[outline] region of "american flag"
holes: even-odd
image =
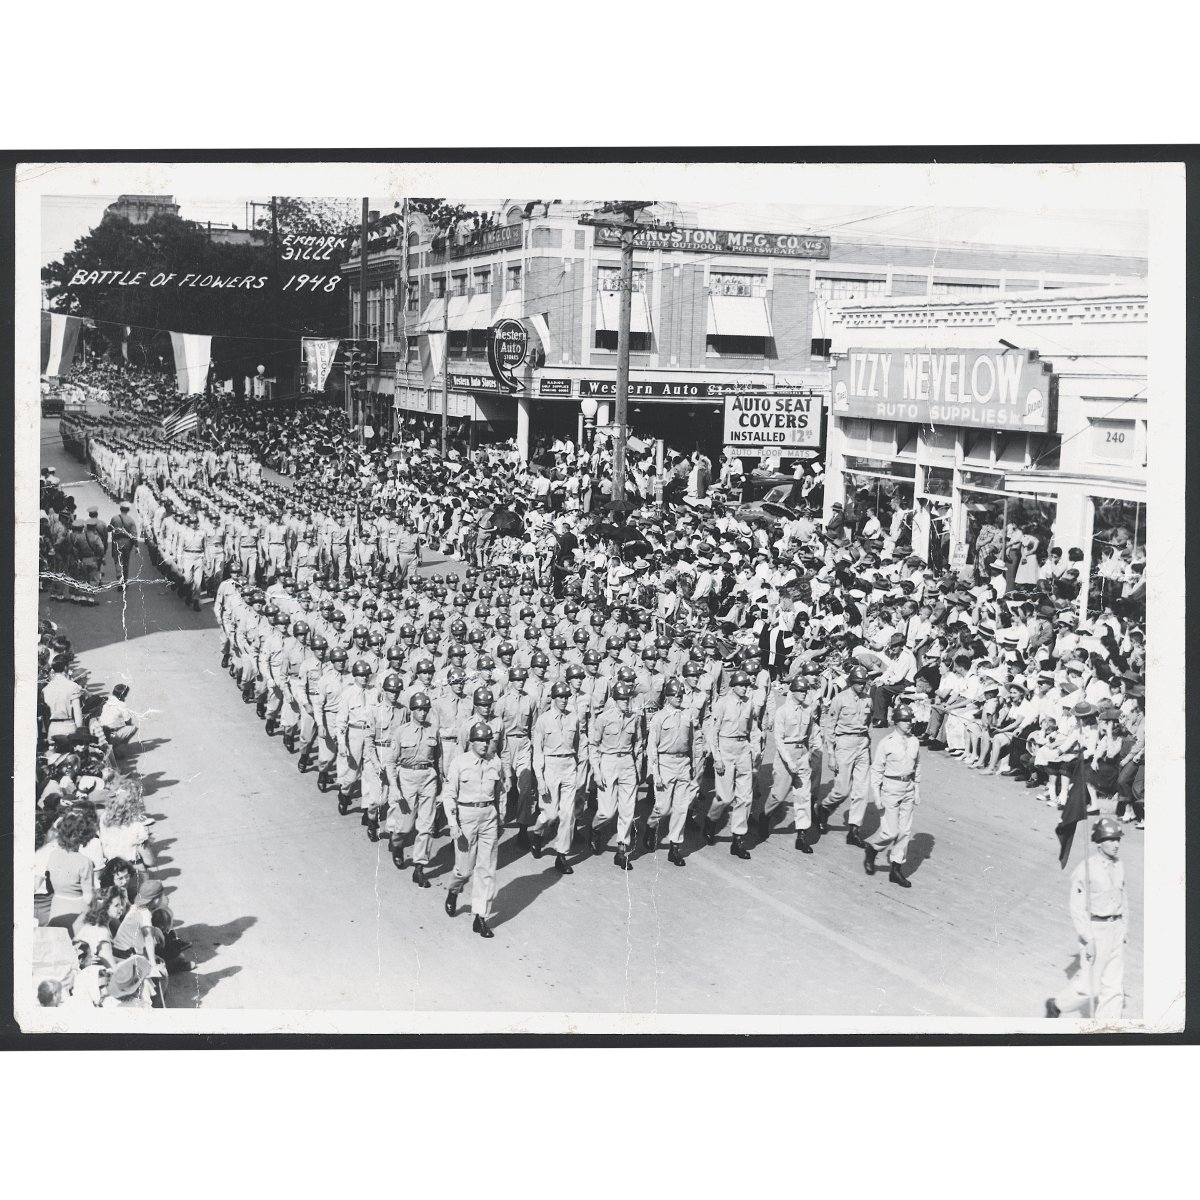
[[[190,401],[185,403],[163,420],[163,429],[167,439],[173,439],[197,428],[199,421],[198,413],[194,402]]]

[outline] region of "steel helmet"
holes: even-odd
[[[533,668],[548,668],[550,664],[550,660],[547,654],[542,651],[537,651],[532,657],[531,664]]]
[[[393,672],[387,674],[380,685],[382,690],[391,694],[397,694],[402,690],[403,684],[400,676]]]
[[[807,676],[801,674],[792,679],[788,690],[795,693],[805,693],[809,690],[809,686]]]
[[[589,622],[594,629],[599,629],[603,626],[605,618],[601,612],[596,611],[592,613],[589,619]]]
[[[688,678],[697,678],[701,676],[703,672],[699,664],[694,661],[689,661],[683,665],[683,675]]]
[[[451,604],[457,609],[467,609],[469,602],[467,596],[461,593],[456,593]]]
[[[1103,817],[1093,825],[1091,837],[1092,842],[1098,843],[1108,840],[1120,840],[1123,836],[1122,830],[1116,821],[1108,817]]]
[[[516,647],[511,641],[503,641],[497,649],[497,656],[501,658],[509,658],[515,654]]]
[[[490,655],[485,654],[480,656],[478,663],[478,669],[481,671],[494,671],[496,666],[495,661]]]
[[[438,632],[433,629],[427,629],[422,638],[423,645],[437,645],[440,639]]]
[[[473,742],[478,741],[491,741],[493,737],[493,733],[489,725],[484,722],[477,722],[471,726],[469,733],[469,740]]]
[[[560,635],[556,635],[550,638],[549,645],[551,650],[565,650],[568,644],[565,638]]]
[[[490,707],[494,702],[494,695],[490,687],[477,687],[473,693],[473,703],[479,707]]]
[[[510,629],[512,623],[507,613],[502,611],[494,616],[493,623],[497,628],[506,630]]]
[[[269,619],[273,620],[279,611],[277,607],[273,602],[265,603],[264,614]]]
[[[466,647],[459,643],[453,643],[447,650],[447,658],[452,659],[464,659],[466,654]]]
[[[389,663],[398,663],[404,658],[404,650],[398,646],[393,645],[388,648],[386,652],[386,658]]]
[[[566,669],[566,677],[568,680],[585,678],[586,674],[581,666],[573,663]]]
[[[372,648],[377,648],[383,645],[385,639],[382,631],[378,630],[371,632],[369,642]]]
[[[286,627],[289,623],[289,618],[287,614],[281,611],[277,611],[271,618],[271,622],[273,625]]]
[[[513,666],[508,671],[508,676],[511,681],[526,681],[529,673],[527,668],[519,666]]]
[[[652,647],[647,647],[642,651],[641,656],[642,660],[646,662],[655,662],[658,658],[658,652],[656,648]]]
[[[369,664],[365,661],[360,659],[355,662],[352,669],[352,673],[355,678],[369,678],[371,671]]]
[[[634,692],[633,686],[625,682],[619,682],[613,690],[613,697],[619,700],[627,700],[632,699]]]
[[[415,674],[433,674],[435,669],[432,661],[428,659],[422,659],[417,664],[415,670]]]
[[[365,611],[372,610],[376,610],[378,607],[377,601],[372,596],[368,596],[363,599],[360,605],[360,608]]]
[[[707,656],[704,650],[699,647],[694,646],[689,651],[689,661],[696,664],[701,664],[707,662]]]
[[[453,686],[465,683],[467,678],[466,671],[460,666],[455,666],[450,668],[448,675],[448,681]]]
[[[486,635],[484,631],[480,629],[473,629],[468,636],[468,642],[472,645],[478,646],[483,644],[486,640]]]
[[[571,618],[578,614],[580,607],[578,604],[573,601],[568,601],[564,606],[564,611],[565,615]]]
[[[750,675],[741,669],[733,673],[730,682],[730,687],[747,687],[751,685],[752,681]]]
[[[584,665],[597,666],[601,663],[601,656],[595,649],[584,651],[583,660]]]
[[[606,641],[606,650],[622,649],[624,645],[624,641],[620,638],[615,636],[609,636]]]
[[[328,649],[328,642],[321,634],[314,634],[310,640],[309,647],[314,653],[325,653]]]
[[[346,649],[341,646],[336,646],[329,652],[329,659],[332,663],[339,664],[345,663],[348,659],[348,655]]]
[[[399,637],[406,640],[413,640],[416,636],[416,631],[414,626],[410,622],[403,623],[398,632]]]
[[[396,618],[394,613],[389,607],[383,607],[378,610],[376,617],[379,623],[386,625],[390,624]]]
[[[586,645],[590,639],[590,636],[585,629],[580,628],[575,630],[572,636],[574,643],[578,645]]]
[[[617,678],[619,682],[629,684],[634,684],[637,678],[636,674],[632,668],[627,666],[622,666],[617,673]]]
[[[416,596],[408,596],[404,602],[404,608],[409,611],[417,611],[420,607],[420,602]]]
[[[298,620],[293,623],[292,631],[293,636],[300,638],[306,637],[310,632],[310,628],[307,622],[302,620]]]
[[[523,584],[520,588],[520,596],[527,598],[532,598],[534,594],[534,589],[532,585],[528,584]]]
[[[717,637],[713,634],[709,633],[704,635],[701,640],[701,646],[706,650],[713,650],[717,649],[718,643]]]
[[[410,698],[409,707],[410,711],[425,710],[431,709],[431,702],[428,696],[423,692],[417,692]]]
[[[570,698],[571,694],[570,686],[565,682],[560,681],[553,684],[551,690],[551,699],[566,698]]]
[[[913,709],[907,705],[901,705],[895,711],[893,718],[894,723],[907,722],[911,722],[916,718]]]
[[[849,670],[847,676],[848,682],[852,684],[865,683],[869,681],[869,673],[862,665],[856,665]]]
[[[685,692],[684,685],[677,679],[673,678],[668,680],[664,687],[663,692],[664,696],[682,696]]]
[[[450,630],[452,637],[457,641],[462,641],[467,633],[467,627],[465,622],[460,619],[456,619],[451,623]]]

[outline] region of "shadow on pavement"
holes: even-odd
[[[933,835],[926,833],[918,833],[913,835],[910,841],[905,861],[906,865],[905,874],[910,876],[915,873],[926,860],[931,857],[936,844],[936,840]]]
[[[511,881],[499,890],[494,902],[495,917],[492,922],[493,926],[498,927],[507,923],[518,915],[545,891],[563,877],[550,865],[538,874],[523,876]]]
[[[203,974],[194,971],[187,974],[174,977],[171,982],[171,989],[168,999],[168,1008],[198,1007],[207,994],[223,980],[241,972],[242,966],[232,965],[216,971]]]
[[[162,778],[164,772],[159,771],[148,775],[141,775],[140,780],[144,796],[149,796],[161,788],[167,787],[177,784],[179,780]]]
[[[191,942],[190,955],[199,966],[214,959],[218,947],[231,945],[241,937],[243,933],[258,923],[258,918],[254,916],[245,916],[221,925],[193,924],[183,922],[177,929],[179,936]]]

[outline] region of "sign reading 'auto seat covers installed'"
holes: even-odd
[[[817,395],[782,395],[770,393],[745,393],[726,396],[724,416],[724,445],[739,454],[753,454],[771,450],[784,452],[819,447],[821,431],[821,400]]]

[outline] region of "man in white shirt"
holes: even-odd
[[[118,748],[125,745],[137,734],[138,726],[131,711],[125,702],[129,692],[128,685],[122,683],[115,686],[104,704],[99,718],[106,737],[112,746],[115,755]]]
[[[905,634],[899,631],[891,633],[885,655],[886,665],[872,690],[872,720],[876,728],[883,728],[889,725],[888,712],[893,700],[906,691],[916,675],[916,662],[911,650],[905,646]]]

